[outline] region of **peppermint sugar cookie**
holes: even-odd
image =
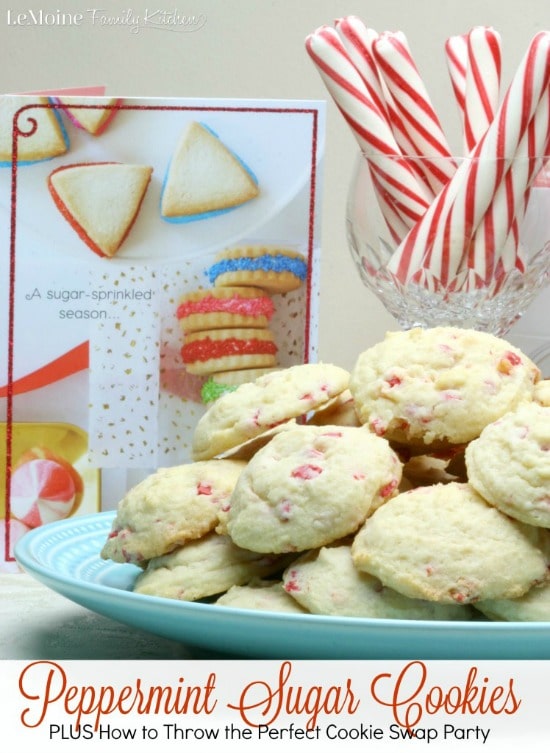
[[[200,538],[215,528],[219,521],[219,514],[225,505],[244,466],[243,462],[235,460],[216,460],[202,463],[193,463],[160,469],[132,488],[119,503],[111,531],[101,551],[101,558],[120,562],[129,562],[140,564],[169,552],[188,541]]]
[[[239,548],[229,537],[211,533],[201,539],[191,542],[166,555],[151,560],[144,571],[136,579],[133,590],[137,593],[189,601],[194,601],[225,592],[232,586],[245,584],[256,578],[264,578],[284,568],[288,563],[287,557],[267,556]]]
[[[550,583],[531,588],[524,596],[514,599],[495,599],[478,602],[475,607],[490,620],[497,621],[520,622],[550,622]]]
[[[243,586],[233,586],[215,601],[216,605],[242,609],[247,609],[263,611],[284,612],[303,614],[308,612],[301,605],[286,592],[281,581],[257,580]]]
[[[463,444],[477,437],[485,426],[516,407],[524,400],[531,400],[541,373],[533,362],[519,350],[507,342],[488,333],[451,327],[438,327],[430,329],[414,328],[408,331],[388,332],[384,340],[360,354],[351,373],[350,386],[360,421],[366,424],[376,433],[392,441],[409,446],[443,446]]]
[[[283,584],[287,593],[311,613],[338,616],[389,619],[468,620],[473,615],[468,607],[453,605],[444,605],[420,599],[410,599],[385,586],[375,577],[359,570],[354,566],[350,546],[345,544],[326,547],[306,553],[293,562],[283,573]]]
[[[527,524],[550,528],[550,408],[534,402],[524,404],[486,427],[478,438],[470,443],[466,449],[465,458],[469,482],[483,498],[506,514]]]
[[[224,393],[210,405],[196,425],[192,443],[193,458],[198,461],[215,457],[240,445],[291,419],[297,418],[321,406],[348,388],[349,372],[342,368],[331,364],[317,363],[313,364],[301,364],[267,373],[252,382],[240,385],[236,390]]]
[[[384,585],[412,598],[426,599],[445,604],[467,604],[482,600],[520,597],[534,585],[545,582],[548,576],[547,559],[532,528],[510,518],[486,502],[469,484],[453,482],[417,488],[400,494],[389,500],[367,519],[355,538],[352,547],[353,562],[357,568],[379,578]]]
[[[227,531],[236,544],[242,547],[265,553],[299,552],[325,545],[355,532],[370,512],[394,494],[401,478],[401,464],[387,441],[376,436],[363,427],[315,426],[297,425],[291,429],[276,435],[251,458],[239,479],[231,496],[227,518]]]

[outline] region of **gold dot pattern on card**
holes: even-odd
[[[92,322],[90,333],[90,374],[89,449],[91,461],[102,467],[117,467],[136,468],[156,464],[158,435],[157,426],[159,395],[159,338],[158,283],[155,271],[144,267],[114,267],[100,272],[94,281],[94,288],[98,293],[99,303],[107,313],[107,317]]]

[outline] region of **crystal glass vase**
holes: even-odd
[[[476,160],[465,158],[434,159],[374,157],[360,153],[356,159],[347,198],[346,223],[348,244],[361,280],[381,301],[402,327],[452,325],[487,331],[500,336],[507,332],[550,280],[550,168],[543,160]]]

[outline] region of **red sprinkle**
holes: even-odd
[[[199,482],[197,485],[197,494],[202,495],[211,495],[212,493],[212,487],[210,484],[203,482]]]
[[[498,364],[497,369],[500,373],[509,374],[514,366],[516,366],[522,363],[521,358],[516,354],[508,350],[501,359]]]
[[[393,479],[393,480],[381,488],[379,494],[383,498],[388,496],[395,490],[398,485],[397,479]]]
[[[391,377],[385,380],[391,389],[392,388],[401,384],[402,380],[398,377],[394,375],[394,376]]]
[[[375,418],[370,421],[370,425],[375,434],[382,437],[385,433],[387,428],[381,418]]]
[[[324,470],[319,466],[309,464],[305,464],[294,469],[291,473],[291,477],[295,478],[299,478],[305,480],[309,480],[315,478],[321,474]]]

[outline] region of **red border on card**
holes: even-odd
[[[16,267],[16,221],[17,217],[18,139],[31,136],[37,128],[37,122],[29,115],[27,121],[31,130],[21,130],[18,121],[21,113],[33,109],[62,109],[61,105],[53,102],[46,103],[30,103],[20,108],[13,116],[12,138],[11,194],[9,270],[9,290],[7,384],[3,390],[7,399],[6,434],[5,530],[5,561],[14,562],[15,558],[10,555],[10,511],[10,491],[12,467],[12,452],[13,398],[16,393],[13,376]],[[312,300],[312,270],[314,246],[315,212],[315,201],[317,185],[317,152],[319,133],[319,113],[317,108],[233,106],[153,105],[133,105],[121,102],[111,105],[75,105],[83,109],[108,109],[142,111],[172,111],[278,113],[311,116],[312,122],[310,185],[308,221],[308,267],[306,293],[306,322],[304,343],[305,359],[309,358],[311,335],[309,324],[310,320]]]

